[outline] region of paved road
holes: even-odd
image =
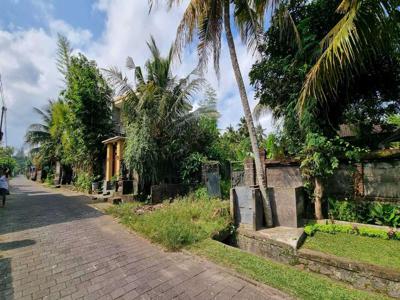
[[[257,287],[232,275],[211,263],[180,253],[169,253],[128,231],[109,216],[104,215],[86,204],[84,198],[76,194],[48,189],[20,177],[12,181],[13,190],[5,209],[0,209],[0,299],[162,299],[233,299],[283,299],[288,297],[278,291],[265,286]]]

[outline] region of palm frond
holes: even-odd
[[[68,69],[70,65],[71,54],[73,50],[70,44],[70,43],[66,37],[60,34],[58,34],[58,38],[57,45],[58,49],[57,50],[57,59],[56,61],[57,67],[59,71],[62,75],[66,76]]]
[[[345,15],[340,20],[321,42],[322,54],[307,75],[300,94],[299,101],[299,109],[301,113],[306,102],[313,98],[317,99],[321,103],[327,103],[330,97],[336,97],[339,84],[344,81],[351,81],[352,75],[357,72],[362,68],[374,57],[386,48],[388,41],[393,40],[392,34],[399,36],[399,22],[393,21],[392,15],[396,13],[396,8],[400,4],[395,0],[368,1],[354,0],[343,0],[337,10]]]
[[[132,86],[130,85],[127,77],[123,75],[121,71],[117,68],[116,67],[112,67],[112,68],[103,70],[105,73],[107,81],[116,89],[117,93],[119,96],[130,95],[134,94],[134,90]]]

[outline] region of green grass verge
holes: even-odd
[[[340,233],[332,234],[320,232],[316,232],[313,236],[309,236],[303,246],[305,248],[322,252],[334,255],[351,259],[356,261],[363,262],[386,267],[400,271],[400,258],[398,254],[400,251],[400,241],[396,240],[389,240],[353,235],[345,233]]]
[[[267,284],[301,299],[389,299],[384,296],[357,290],[347,285],[334,281],[329,278],[265,259],[215,241],[209,238],[232,229],[227,202],[214,199],[196,199],[193,195],[177,200],[171,204],[165,204],[162,209],[143,213],[138,213],[136,209],[143,204],[137,203],[124,204],[110,207],[107,212],[119,218],[120,222],[153,241],[162,245],[171,250],[176,250],[184,247],[193,253],[206,258],[216,263],[234,270],[243,275],[259,282]]]
[[[342,299],[390,299],[382,295],[370,293],[354,289],[348,286],[319,275],[304,271],[294,267],[274,262],[223,244],[213,240],[208,239],[193,245],[188,248],[190,252],[208,259],[216,263],[232,269],[256,281],[269,285],[294,296],[300,299]]]
[[[134,209],[141,204],[137,203],[131,203],[114,206],[107,210],[108,213],[120,218],[121,223],[149,238],[151,240],[164,246],[170,250],[176,250],[186,246],[219,234],[231,228],[231,222],[229,214],[229,202],[216,199],[205,199],[195,200],[192,195],[178,200],[171,204],[167,204],[161,209],[154,211],[141,214],[134,213]]]

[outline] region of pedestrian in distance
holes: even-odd
[[[8,179],[9,173],[8,169],[3,170],[2,168],[0,171],[0,195],[2,198],[2,207],[4,207],[6,202],[6,195],[9,194],[9,186]]]

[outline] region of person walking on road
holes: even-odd
[[[2,207],[4,207],[6,202],[6,196],[9,192],[8,174],[8,170],[1,170],[0,173],[0,195],[2,198]]]

